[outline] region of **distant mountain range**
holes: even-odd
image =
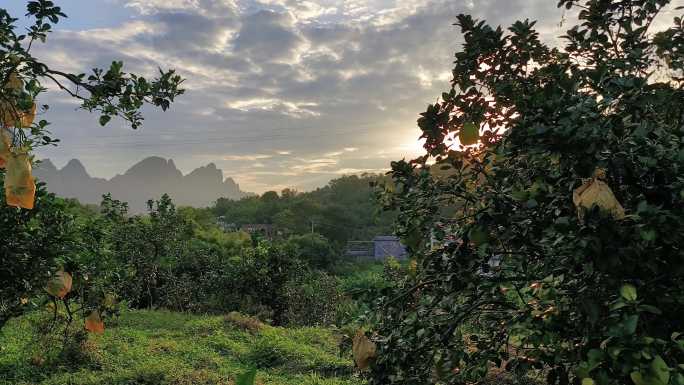
[[[239,186],[231,177],[224,180],[222,171],[212,163],[194,170],[185,176],[176,167],[173,161],[158,157],[148,157],[134,165],[123,174],[117,175],[110,180],[90,176],[81,162],[74,158],[59,170],[49,159],[42,160],[34,169],[34,174],[38,180],[45,182],[48,190],[59,196],[78,199],[81,203],[100,204],[103,194],[111,193],[113,198],[129,203],[130,211],[134,213],[144,212],[147,208],[146,203],[149,199],[158,199],[163,193],[168,193],[177,205],[200,207],[207,207],[220,197],[238,199],[252,194],[241,191]]]

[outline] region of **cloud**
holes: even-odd
[[[279,13],[267,10],[262,10],[244,17],[241,27],[232,43],[236,54],[243,55],[259,67],[260,63],[272,61],[289,61],[296,60],[299,51],[303,44],[304,40],[295,25],[295,20],[290,13]]]
[[[341,150],[327,153],[324,155],[327,157],[337,157],[346,153],[354,152],[358,151],[358,148],[354,147],[346,147]]]
[[[389,169],[389,167],[385,168],[378,169],[360,168],[345,168],[334,170],[333,173],[337,175],[350,175],[367,174],[365,173],[372,174],[379,174],[387,172]]]
[[[420,112],[450,86],[453,55],[463,41],[453,24],[458,13],[466,12],[497,25],[509,25],[519,19],[541,19],[537,26],[544,40],[555,45],[566,26],[558,27],[564,12],[547,0],[230,0],[117,0],[129,14],[123,23],[95,29],[59,29],[36,55],[50,64],[74,72],[84,72],[96,66],[107,66],[113,58],[125,60],[127,70],[154,76],[158,67],[174,68],[187,79],[184,85],[188,90],[167,113],[146,110],[144,128],[133,133],[117,120],[105,129],[97,127],[96,118],[74,110],[74,106],[52,92],[45,97],[52,107],[45,118],[51,121],[54,134],[63,140],[58,148],[44,150],[43,154],[61,163],[75,156],[84,160],[94,175],[108,177],[129,167],[133,160],[152,154],[174,159],[185,172],[213,160],[245,188],[259,192],[272,186],[290,186],[302,191],[323,185],[338,174],[385,170],[390,160],[414,156],[419,150],[416,120]]]
[[[197,13],[210,18],[226,12],[235,12],[238,6],[234,1],[230,0],[120,0],[127,7],[134,9],[139,13],[143,15],[153,15],[168,12],[180,12]]]
[[[229,155],[225,156],[221,159],[231,161],[253,161],[265,159],[268,159],[272,157],[272,155],[261,154],[258,154],[254,155]]]
[[[301,118],[309,116],[316,116],[321,115],[313,109],[319,105],[313,102],[306,102],[300,103],[292,102],[270,98],[254,98],[252,99],[239,100],[227,102],[226,105],[230,108],[246,112],[258,110],[265,111],[275,112],[297,118]]]

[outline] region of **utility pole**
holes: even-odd
[[[311,234],[314,234],[314,220],[312,219],[310,219],[311,225]]]

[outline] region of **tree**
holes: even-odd
[[[542,369],[548,384],[684,384],[683,320],[684,309],[684,173],[683,23],[678,16],[673,27],[656,33],[650,30],[654,19],[669,2],[665,0],[561,0],[558,6],[577,9],[579,22],[567,31],[564,50],[548,47],[540,41],[532,21],[518,21],[505,31],[462,14],[457,18],[465,43],[456,57],[452,87],[418,119],[427,154],[415,160],[392,162],[393,191],[387,190],[388,207],[399,209],[398,229],[419,264],[415,275],[408,275],[397,290],[387,296],[375,317],[374,335],[379,351],[371,373],[371,384],[462,384],[481,380],[494,365],[522,374]]]
[[[148,201],[148,217],[138,216],[127,218],[115,225],[111,234],[114,254],[121,271],[121,291],[125,298],[129,299],[132,306],[139,308],[160,306],[162,300],[170,302],[169,298],[161,298],[166,296],[167,290],[161,290],[162,286],[181,282],[172,282],[176,279],[173,269],[183,261],[190,258],[188,254],[189,242],[193,234],[193,229],[190,222],[181,214],[177,212],[174,205],[168,195],[164,194],[158,201]]]
[[[28,27],[26,34],[17,34],[15,22],[19,19],[13,18],[4,8],[0,10],[0,168],[6,167],[5,190],[6,202],[10,205],[29,209],[33,207],[35,183],[31,173],[31,152],[35,147],[56,144],[59,140],[51,138],[47,128],[49,124],[46,120],[34,121],[39,112],[37,102],[40,94],[47,90],[42,82],[51,82],[64,92],[81,102],[81,109],[99,113],[99,123],[104,126],[114,117],[122,117],[135,129],[141,125],[143,118],[140,110],[146,103],[167,110],[177,95],[184,93],[180,86],[183,79],[173,71],[160,71],[159,77],[152,80],[136,75],[123,72],[123,63],[115,60],[107,70],[95,68],[90,75],[67,73],[50,67],[32,55],[31,51],[35,44],[45,43],[52,28],[65,14],[50,0],[27,1],[27,15],[33,19],[33,24]],[[44,105],[39,109],[46,112],[49,106]]]
[[[304,261],[312,267],[319,269],[327,269],[331,267],[334,262],[334,258],[335,256],[329,241],[323,236],[319,234],[313,233],[312,234],[294,235],[287,240],[287,244],[294,250],[296,250],[296,254],[300,260]]]
[[[23,210],[11,209],[3,205],[0,209],[0,262],[0,310],[0,330],[9,319],[24,312],[25,310],[34,308],[30,302],[34,294],[44,288],[48,278],[47,272],[57,271],[59,265],[67,263],[79,247],[73,217],[65,212],[65,202],[46,191],[43,185],[38,184],[36,192],[36,202],[34,210]],[[5,195],[0,190],[0,200]],[[0,173],[0,181],[4,178]]]
[[[2,302],[0,306],[0,328],[8,317],[18,313],[27,306],[16,306],[26,302],[44,287],[40,282],[44,283],[59,266],[66,268],[68,256],[81,250],[70,246],[74,241],[69,227],[73,225],[64,204],[35,183],[31,168],[33,150],[40,146],[57,144],[58,140],[51,137],[46,120],[35,121],[38,114],[48,110],[49,106],[44,105],[39,108],[37,103],[40,95],[47,90],[43,82],[51,82],[64,92],[81,102],[81,108],[99,114],[99,123],[104,126],[114,117],[121,117],[135,129],[141,125],[143,118],[140,110],[146,103],[165,110],[183,91],[180,87],[183,79],[172,70],[160,72],[158,77],[151,80],[123,71],[123,63],[115,60],[107,70],[95,68],[90,75],[68,73],[48,66],[32,55],[32,48],[37,44],[46,42],[53,25],[66,16],[51,0],[27,1],[27,15],[32,21],[25,34],[17,33],[16,18],[0,7],[0,170],[0,177],[4,185],[4,194],[0,194],[0,217],[6,218],[2,225],[3,244],[0,256],[2,263]],[[35,212],[19,211],[16,207],[36,210]]]
[[[272,245],[264,241],[253,248],[245,251],[233,270],[233,278],[228,280],[230,284],[229,293],[240,293],[241,300],[249,299],[268,308],[271,314],[270,318],[274,325],[281,326],[287,324],[288,296],[287,288],[292,281],[303,276],[307,271],[306,265],[293,256],[295,252],[288,247]]]

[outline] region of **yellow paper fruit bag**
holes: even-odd
[[[4,86],[5,89],[18,92],[22,90],[24,86],[24,83],[16,71],[12,71],[9,75],[7,83]]]
[[[24,83],[20,76],[15,72],[12,72],[9,76],[7,83],[2,88],[11,95],[3,98],[3,100],[0,104],[0,121],[4,127],[18,127],[25,128],[30,127],[35,119],[37,106],[34,102],[31,107],[26,110],[19,109],[16,103],[15,96],[23,90]]]
[[[68,273],[61,269],[49,280],[47,285],[46,290],[49,294],[61,299],[65,297],[72,289],[73,277]]]
[[[14,153],[10,152],[6,164],[6,173],[4,182],[6,203],[9,205],[28,209],[32,209],[34,205],[36,187],[32,172],[31,164],[28,153]]]
[[[362,330],[358,330],[356,334],[353,338],[353,344],[352,348],[354,361],[361,370],[365,370],[369,367],[370,363],[376,356],[376,344],[368,339],[365,335]]]
[[[28,110],[21,113],[20,119],[20,123],[22,128],[26,128],[30,127],[35,119],[37,108],[37,107],[36,103],[33,103],[31,108]]]
[[[85,320],[85,329],[90,332],[96,334],[100,334],[104,333],[105,326],[102,320],[98,311],[94,309],[90,314]]]
[[[11,141],[4,129],[0,128],[0,169],[5,167],[7,160],[10,155],[11,150]]]
[[[625,218],[625,210],[616,198],[610,187],[600,179],[605,177],[605,171],[597,168],[593,177],[587,180],[579,187],[573,191],[573,202],[577,208],[580,219],[583,217],[584,210],[588,210],[597,205],[602,210],[611,214],[614,218],[619,220]]]
[[[0,121],[4,127],[15,127],[26,128],[30,127],[35,119],[37,109],[37,105],[33,103],[30,109],[24,111],[19,109],[13,104],[5,102],[0,102]]]

